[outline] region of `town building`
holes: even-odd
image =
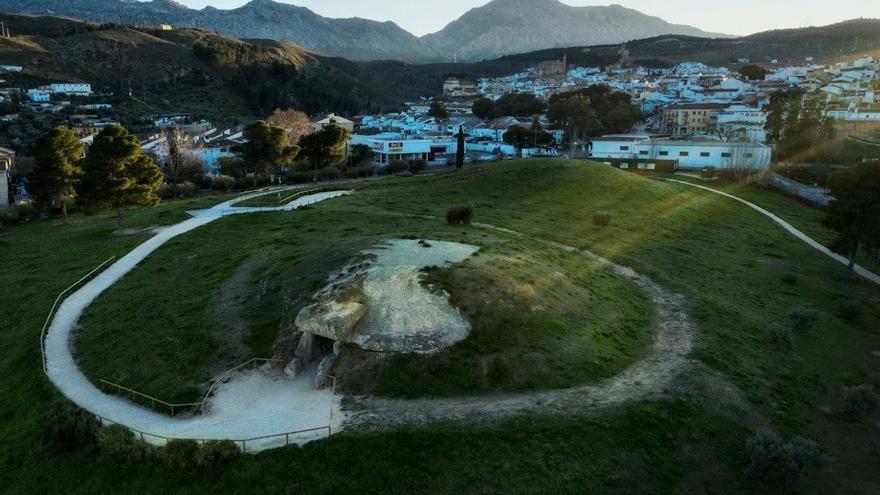
[[[322,130],[326,125],[335,125],[342,128],[351,133],[354,129],[355,125],[353,121],[339,116],[333,113],[322,117],[321,117],[312,121],[312,127],[315,132]]]
[[[710,133],[716,131],[717,117],[720,112],[730,105],[723,103],[682,103],[669,106],[662,110],[662,131],[676,136],[683,136],[701,133]]]
[[[0,146],[0,208],[5,208],[9,207],[12,201],[11,193],[10,180],[11,172],[14,165],[15,155],[15,151]]]
[[[688,139],[681,140],[660,136],[652,136],[644,134],[622,134],[604,136],[593,140],[591,156],[597,160],[622,169],[637,169],[649,171],[659,171],[659,163],[666,168],[671,162],[675,169],[688,170],[716,169],[721,170],[749,170],[760,171],[769,168],[771,161],[771,147],[759,143]]]
[[[443,91],[444,96],[451,97],[476,97],[479,93],[477,86],[473,83],[460,80],[457,78],[449,78],[444,82]]]
[[[91,85],[87,83],[51,83],[48,88],[52,94],[63,94],[71,96],[91,96],[92,92]]]
[[[456,153],[457,144],[456,140],[448,137],[434,138],[410,137],[395,133],[384,133],[372,136],[354,135],[350,138],[349,146],[364,145],[369,147],[373,154],[373,166],[384,167],[396,160],[408,161],[415,160],[424,160],[430,164],[446,164],[448,155]]]
[[[51,98],[51,92],[47,90],[39,89],[28,89],[26,95],[28,101],[35,103],[48,103]]]

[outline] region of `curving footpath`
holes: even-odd
[[[256,451],[291,443],[301,443],[325,436],[336,426],[330,423],[339,404],[331,390],[315,390],[313,377],[307,373],[294,379],[267,376],[259,371],[238,374],[230,381],[217,387],[206,414],[185,419],[179,419],[160,414],[116,396],[104,393],[91,383],[78,367],[71,348],[71,336],[83,311],[100,295],[162,245],[174,238],[228,215],[262,212],[289,211],[351,193],[351,191],[335,191],[318,193],[299,198],[284,206],[272,208],[240,208],[232,205],[268,192],[263,191],[226,202],[206,210],[189,212],[193,218],[162,229],[153,237],[136,248],[64,300],[57,310],[45,339],[45,355],[49,380],[69,399],[82,408],[101,418],[103,422],[120,424],[141,434],[149,442],[163,444],[167,438],[209,440],[246,440],[245,450]],[[300,434],[284,437],[287,432],[311,430]],[[280,435],[272,438],[259,438]]]
[[[586,250],[488,224],[474,223],[474,227],[491,230],[543,244],[562,251],[583,256],[612,272],[633,282],[651,300],[654,310],[653,324],[655,331],[653,343],[644,355],[622,372],[600,382],[566,389],[469,397],[410,399],[393,399],[364,396],[349,397],[343,410],[345,429],[380,430],[410,424],[423,424],[436,421],[460,421],[472,423],[492,422],[525,413],[540,415],[553,415],[580,414],[635,400],[664,395],[673,385],[677,377],[688,368],[690,352],[693,346],[695,326],[689,315],[688,302],[683,296],[664,289],[649,278],[628,267],[620,265]]]
[[[677,183],[700,189],[732,199],[750,207],[765,216],[769,218],[798,239],[802,241],[837,262],[849,267],[851,260],[832,251],[832,250],[813,239],[784,220],[780,217],[765,209],[753,203],[728,193],[708,187],[679,180],[666,178],[664,180]],[[859,265],[855,265],[854,272],[863,278],[877,285],[880,285],[880,276]]]

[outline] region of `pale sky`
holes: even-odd
[[[726,1],[686,0],[610,0],[603,2],[584,0],[561,0],[566,4],[579,6],[615,3],[660,17],[672,23],[693,25],[706,31],[742,35],[773,29],[822,25],[859,17],[880,18],[880,0],[742,0]],[[306,7],[326,17],[359,17],[382,21],[391,20],[417,36],[437,31],[471,8],[486,4],[487,0],[279,0],[284,2]],[[237,8],[249,0],[176,0],[192,8],[201,8],[208,5],[223,9]]]

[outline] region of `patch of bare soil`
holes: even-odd
[[[238,268],[232,276],[221,285],[211,304],[212,317],[216,325],[212,335],[217,343],[223,350],[222,355],[229,357],[229,362],[220,366],[219,371],[227,370],[230,364],[236,365],[245,360],[250,354],[250,350],[244,342],[250,331],[250,325],[243,315],[245,306],[249,298],[253,296],[260,296],[261,284],[252,284],[253,277],[260,266],[267,258],[266,253],[256,253],[245,260]]]

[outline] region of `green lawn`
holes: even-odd
[[[721,190],[751,202],[777,215],[817,241],[827,246],[832,245],[837,233],[821,225],[826,213],[820,209],[805,204],[771,188],[749,183],[710,182],[686,177],[676,177],[676,179],[694,183]],[[880,272],[880,260],[871,257],[864,253],[860,253],[857,257],[858,262],[872,271]]]
[[[168,260],[171,276],[150,259],[98,302],[126,289],[136,296],[137,272],[162,274],[172,288],[184,280],[198,288],[198,277],[228,272],[264,250],[269,258],[252,280],[296,269],[314,274],[301,282],[307,287],[323,278],[322,264],[342,261],[378,234],[448,233],[449,240],[470,240],[484,233],[480,229],[444,227],[393,214],[443,215],[450,205],[471,204],[477,220],[584,248],[634,268],[687,298],[698,329],[694,359],[737,388],[752,413],[787,436],[800,435],[816,440],[832,461],[833,470],[800,486],[786,489],[758,485],[744,479],[744,439],[755,425],[711,387],[691,389],[681,400],[653,400],[567,418],[526,418],[492,426],[440,425],[384,433],[346,434],[302,448],[288,448],[244,458],[222,471],[194,472],[171,470],[161,465],[122,466],[89,452],[51,453],[40,450],[46,410],[54,394],[40,371],[38,336],[46,312],[58,292],[112,254],[122,255],[146,237],[114,237],[115,219],[76,217],[68,229],[56,221],[19,226],[0,234],[0,243],[6,262],[0,276],[7,291],[0,309],[0,369],[8,378],[0,383],[0,485],[9,493],[181,492],[358,493],[876,493],[880,483],[880,432],[873,423],[845,424],[833,416],[843,386],[874,382],[880,374],[880,308],[880,290],[848,276],[842,267],[797,241],[758,213],[718,195],[578,161],[531,160],[480,166],[481,171],[417,176],[359,185],[359,194],[281,217],[226,218],[164,246],[153,258]],[[774,324],[785,324],[791,311],[803,308],[818,311],[819,321],[813,328],[796,334],[794,351],[782,354],[766,343],[767,329]],[[186,242],[210,241],[209,228],[243,237],[265,228],[278,230],[263,241],[232,240],[225,249],[205,246],[204,252],[218,257],[205,261],[183,249]],[[192,204],[172,204],[129,213],[131,226],[159,225],[179,220]],[[258,329],[242,341],[252,353],[265,349],[274,328],[260,326],[260,315],[244,314]],[[596,210],[612,210],[615,219],[609,228],[595,228],[590,219]],[[858,304],[864,316],[853,323],[837,317],[839,308]],[[297,243],[293,233],[303,227],[313,239],[297,253],[284,243]],[[181,303],[196,311],[205,301],[195,294]],[[802,205],[779,198],[793,214],[805,214]],[[129,299],[127,319],[144,310]],[[379,233],[373,219],[386,218]],[[291,253],[275,259],[275,251]],[[312,270],[296,264],[314,263]]]

